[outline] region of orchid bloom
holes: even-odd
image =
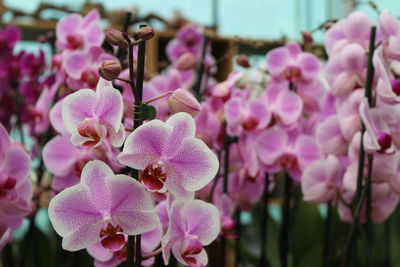
[[[49,204],[49,218],[56,232],[63,237],[62,245],[65,250],[75,251],[89,247],[101,241],[103,247],[112,251],[118,251],[126,244],[126,235],[136,235],[144,233],[154,229],[159,226],[159,220],[154,208],[151,197],[144,189],[142,185],[134,179],[126,175],[115,175],[111,169],[103,162],[97,160],[88,162],[83,169],[80,183],[64,190],[54,197]]]
[[[71,135],[71,141],[75,146],[95,147],[101,144],[107,136],[109,137],[113,146],[118,147],[123,143],[125,134],[124,127],[121,122],[123,114],[123,100],[120,92],[112,87],[111,83],[100,78],[96,91],[89,89],[82,89],[74,93],[67,96],[62,103],[62,118],[65,128]]]
[[[269,169],[276,170],[283,169],[287,170],[291,177],[297,181],[300,181],[301,177],[301,172],[314,161],[320,158],[320,154],[313,137],[307,135],[291,136],[282,129],[275,127],[276,128],[269,129],[260,134],[259,139],[259,146],[256,148],[260,161],[266,165]]]
[[[248,131],[259,130],[265,128],[269,123],[271,119],[271,114],[268,110],[265,104],[262,100],[258,99],[253,99],[247,100],[240,97],[233,97],[225,103],[224,109],[227,125],[227,131],[231,136],[235,136],[239,135],[244,131]]]
[[[7,132],[5,128],[0,123],[0,221],[12,230],[16,230],[21,224],[23,219],[31,210],[30,201],[32,194],[32,182],[28,179],[31,163],[29,156],[22,147],[12,144]]]
[[[217,157],[203,142],[195,137],[195,126],[193,118],[188,113],[177,113],[172,116],[165,122],[158,120],[153,120],[144,124],[131,133],[126,140],[122,153],[117,157],[120,163],[135,169],[143,171],[141,177],[142,182],[148,190],[162,193],[168,191],[177,197],[191,198],[195,192],[208,184],[215,176],[218,170],[219,164]]]
[[[203,247],[204,246],[208,245],[216,239],[220,230],[220,216],[216,207],[210,204],[200,200],[193,200],[185,202],[175,200],[172,204],[170,215],[170,220],[168,230],[162,239],[162,248],[164,261],[166,265],[168,264],[171,250],[176,259],[181,263],[193,267],[203,267],[207,265],[208,259],[206,252]]]
[[[295,84],[308,84],[312,82],[315,78],[319,72],[320,64],[318,58],[312,54],[307,52],[302,52],[301,49],[297,43],[288,43],[286,46],[273,49],[267,55],[267,61],[268,69],[270,73],[273,80],[280,82],[286,81],[291,82]]]
[[[93,10],[87,14],[84,18],[79,14],[74,13],[64,17],[58,22],[56,28],[57,46],[61,49],[66,50],[70,50],[85,49],[92,46],[100,46],[103,42],[105,34],[100,24],[100,15],[97,10]]]
[[[301,187],[303,192],[304,200],[308,202],[317,203],[325,203],[336,199],[337,194],[342,190],[342,185],[343,169],[339,159],[332,155],[330,155],[325,159],[321,159],[314,162],[305,169],[302,176],[301,183]]]
[[[365,97],[360,106],[360,115],[366,129],[364,136],[364,146],[366,151],[370,153],[376,152],[381,153],[386,153],[388,154],[395,153],[395,148],[393,144],[392,138],[389,126],[384,122],[379,114],[378,108],[370,108],[368,102],[368,101]]]
[[[400,55],[399,51],[400,43],[400,22],[394,15],[390,14],[388,10],[384,10],[381,14],[379,18],[379,22],[378,26],[383,38],[383,48],[388,58],[396,60],[400,60]]]

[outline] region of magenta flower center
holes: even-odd
[[[97,72],[93,70],[86,70],[82,72],[81,77],[81,81],[87,84],[89,88],[95,88],[98,82],[99,78],[98,72]]]
[[[15,193],[11,192],[11,190],[15,188],[17,182],[15,178],[9,177],[4,174],[0,172],[0,180],[4,181],[2,185],[0,185],[0,200],[11,200],[15,199],[16,196]]]
[[[378,142],[381,148],[378,152],[384,152],[391,147],[392,143],[392,136],[385,132],[379,132],[378,135]]]
[[[299,67],[293,66],[288,66],[285,70],[284,75],[287,80],[292,82],[297,81],[299,81],[301,78],[301,69]]]
[[[112,251],[117,251],[121,249],[125,244],[125,236],[126,235],[122,234],[123,230],[120,226],[114,226],[110,223],[108,223],[107,227],[102,229],[100,232],[100,238],[102,238],[101,243],[103,247]]]
[[[68,45],[69,48],[72,49],[77,49],[81,47],[83,43],[82,37],[78,35],[74,34],[68,34],[66,38]]]
[[[249,117],[244,121],[243,121],[242,125],[243,129],[247,130],[248,131],[254,130],[258,125],[259,123],[259,119],[251,116]]]
[[[87,147],[91,147],[97,144],[100,140],[101,131],[99,123],[94,119],[85,119],[85,120],[78,124],[78,132],[81,136],[86,137],[91,139],[93,140],[84,141],[83,146]]]
[[[162,189],[165,181],[166,181],[167,177],[164,164],[161,162],[157,162],[159,163],[152,163],[147,166],[143,171],[141,178],[143,183],[146,187],[149,190],[156,191]]]
[[[195,237],[193,236],[189,236],[184,239],[182,243],[180,251],[181,251],[181,255],[182,257],[188,265],[193,265],[197,264],[197,260],[193,256],[197,255],[198,254],[202,251],[203,247],[202,243]]]
[[[400,94],[400,81],[396,80],[397,79],[393,79],[389,82],[391,82],[392,90],[398,97]]]
[[[298,164],[296,156],[290,153],[284,153],[280,158],[279,162],[281,167],[284,169],[288,170],[296,168]]]

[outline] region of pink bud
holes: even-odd
[[[153,38],[154,34],[153,28],[148,26],[140,28],[138,33],[138,37],[143,40],[148,40],[152,38]]]
[[[182,89],[178,88],[180,89],[175,90],[172,95],[169,99],[169,109],[172,115],[173,114],[180,112],[185,112],[189,114],[193,117],[194,117],[200,112],[201,106],[194,96],[189,92],[186,90]]]
[[[121,66],[119,62],[115,60],[105,60],[101,65],[98,70],[100,76],[106,80],[111,81],[116,79],[119,75],[121,71]]]
[[[186,52],[179,57],[177,61],[177,68],[181,70],[188,70],[194,68],[196,65],[196,59],[194,55],[192,53]]]
[[[249,60],[247,56],[243,54],[239,54],[241,55],[238,55],[236,59],[236,63],[240,66],[244,68],[249,68],[250,66]]]
[[[111,44],[120,47],[124,47],[125,49],[129,45],[127,41],[123,36],[122,32],[119,31],[115,29],[109,29],[111,30],[106,31],[105,36],[106,34],[106,40]]]

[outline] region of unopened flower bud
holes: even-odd
[[[244,68],[249,68],[250,66],[249,60],[247,56],[243,54],[239,54],[241,55],[238,55],[236,59],[236,63],[240,66]]]
[[[303,41],[305,44],[309,44],[313,43],[313,38],[311,32],[306,31],[302,31],[301,33],[302,35]]]
[[[188,70],[194,68],[196,65],[196,59],[194,55],[192,53],[186,52],[179,57],[177,61],[177,68],[181,70]]]
[[[121,71],[121,66],[119,62],[115,60],[105,60],[101,65],[98,70],[100,76],[106,80],[111,81],[116,79],[119,75]]]
[[[153,38],[154,35],[154,31],[152,27],[146,26],[147,27],[143,27],[139,29],[138,36],[140,39],[145,40],[145,41],[150,39]]]
[[[106,35],[106,40],[111,44],[120,47],[124,47],[125,49],[129,45],[127,41],[123,36],[122,32],[119,31],[115,29],[111,29],[107,31],[106,30],[105,37]]]
[[[200,104],[192,94],[186,90],[182,89],[178,88],[180,89],[175,90],[172,95],[169,99],[168,103],[171,114],[174,114],[180,112],[185,112],[189,114],[193,117],[194,117],[200,112],[201,106]]]

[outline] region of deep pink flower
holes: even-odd
[[[56,29],[57,45],[60,49],[65,50],[70,50],[85,49],[92,46],[101,46],[105,35],[103,30],[100,25],[100,13],[96,10],[91,10],[84,18],[79,14],[74,13],[64,17],[58,22]]]
[[[148,190],[159,192],[164,192],[168,191],[177,197],[183,197],[190,198],[197,191],[209,183],[214,177],[218,171],[219,163],[217,157],[201,140],[194,138],[195,134],[195,126],[193,118],[188,113],[177,113],[169,118],[165,123],[156,119],[146,123],[130,134],[126,140],[122,153],[118,157],[120,163],[139,170],[143,170],[142,177],[142,182]]]
[[[180,263],[194,267],[202,267],[207,265],[208,259],[206,252],[203,247],[204,246],[208,245],[216,239],[220,230],[220,218],[219,213],[216,207],[210,204],[200,200],[193,200],[189,201],[173,201],[170,213],[170,221],[167,233],[165,235],[162,239],[163,256],[165,264],[168,264],[171,250],[175,257]]]
[[[122,145],[125,134],[124,127],[121,122],[123,114],[123,100],[120,92],[112,87],[111,83],[100,78],[96,92],[90,89],[82,89],[74,93],[69,95],[63,100],[62,107],[62,117],[64,125],[67,130],[71,135],[71,141],[74,145],[83,146],[95,147],[99,145],[108,137],[110,138],[112,145],[118,147]]]
[[[12,25],[8,26],[4,29],[0,29],[0,58],[1,58],[9,53],[12,53],[13,48],[16,43],[21,39],[21,34],[20,30],[16,27]]]
[[[114,175],[113,171],[105,163],[96,160],[86,164],[82,171],[81,183],[66,189],[61,192],[52,199],[49,206],[49,217],[56,232],[63,237],[62,245],[64,249],[74,251],[89,247],[101,241],[102,246],[112,251],[117,251],[122,248],[125,243],[126,235],[135,235],[147,232],[159,226],[159,219],[155,212],[151,197],[144,189],[142,185],[134,179],[125,175]]]
[[[298,44],[294,43],[288,43],[286,46],[277,48],[270,51],[267,55],[267,60],[268,70],[273,80],[281,82],[286,81],[292,82],[296,84],[308,84],[314,80],[319,71],[320,65],[318,58],[312,54],[307,52],[302,52]]]

